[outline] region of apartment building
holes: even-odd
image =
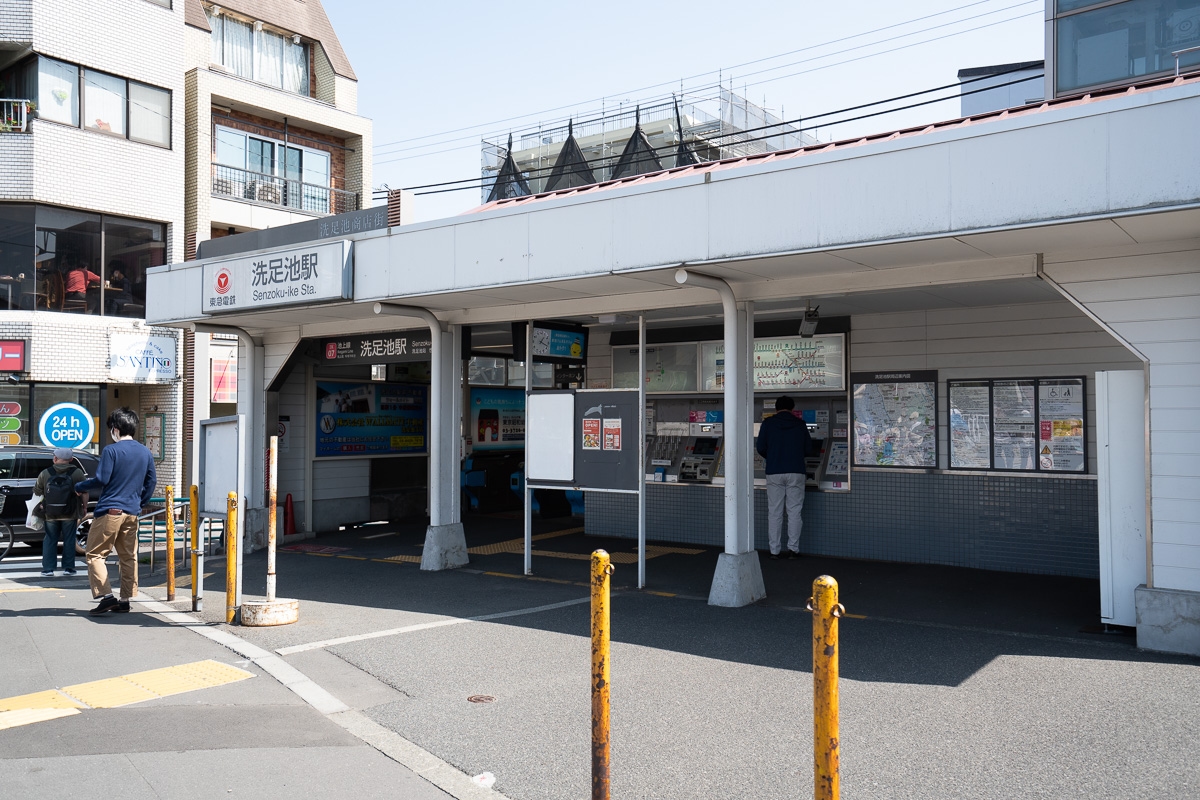
[[[167,0],[116,0],[100,5],[69,0],[0,0],[0,353],[0,378],[0,444],[68,444],[95,452],[107,443],[101,422],[111,408],[131,405],[144,419],[142,435],[159,462],[160,487],[180,481],[179,422],[182,410],[179,331],[145,326],[145,270],[183,257],[184,82],[183,9]],[[83,408],[74,419],[93,422],[67,439],[54,426],[63,403]],[[17,464],[0,450],[0,473]]]

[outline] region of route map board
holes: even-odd
[[[753,345],[753,391],[845,391],[844,334],[828,334],[823,336],[801,337],[755,338]],[[702,345],[702,368],[701,387],[706,390],[724,389],[724,343],[707,343]]]
[[[991,465],[991,381],[948,381],[950,453],[950,468],[977,469],[989,469]]]
[[[852,375],[854,402],[854,427],[853,462],[855,466],[870,466],[924,468],[937,468],[937,371],[921,371],[870,373],[856,373]]]

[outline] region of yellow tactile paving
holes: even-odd
[[[421,563],[421,557],[413,555],[398,555],[381,559],[372,559],[381,562],[404,563]]]
[[[0,699],[0,712],[20,710],[79,708],[80,704],[55,689],[40,692]]]
[[[47,708],[25,709],[0,712],[0,730],[31,724],[57,718],[79,714],[79,708]]]
[[[94,708],[112,708],[157,698],[159,696],[119,677],[63,687],[63,692]]]
[[[0,593],[14,593],[27,592],[50,591],[54,591],[54,587],[8,587],[0,586]]]
[[[165,696],[227,684],[253,677],[253,673],[211,660],[196,662],[121,676],[123,679],[158,696]]]

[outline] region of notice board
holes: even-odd
[[[635,492],[639,490],[642,479],[639,395],[637,390],[534,391],[528,399],[527,440],[528,475],[530,483],[544,488],[553,487]]]

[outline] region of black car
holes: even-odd
[[[12,528],[15,542],[25,542],[40,548],[45,532],[32,530],[24,525],[28,512],[27,501],[32,497],[34,484],[41,472],[52,465],[54,448],[29,445],[0,446],[0,497],[4,505],[0,508],[0,518]],[[95,474],[99,461],[98,456],[83,451],[75,450],[73,462],[89,477]],[[97,498],[93,497],[88,506],[93,506]]]

